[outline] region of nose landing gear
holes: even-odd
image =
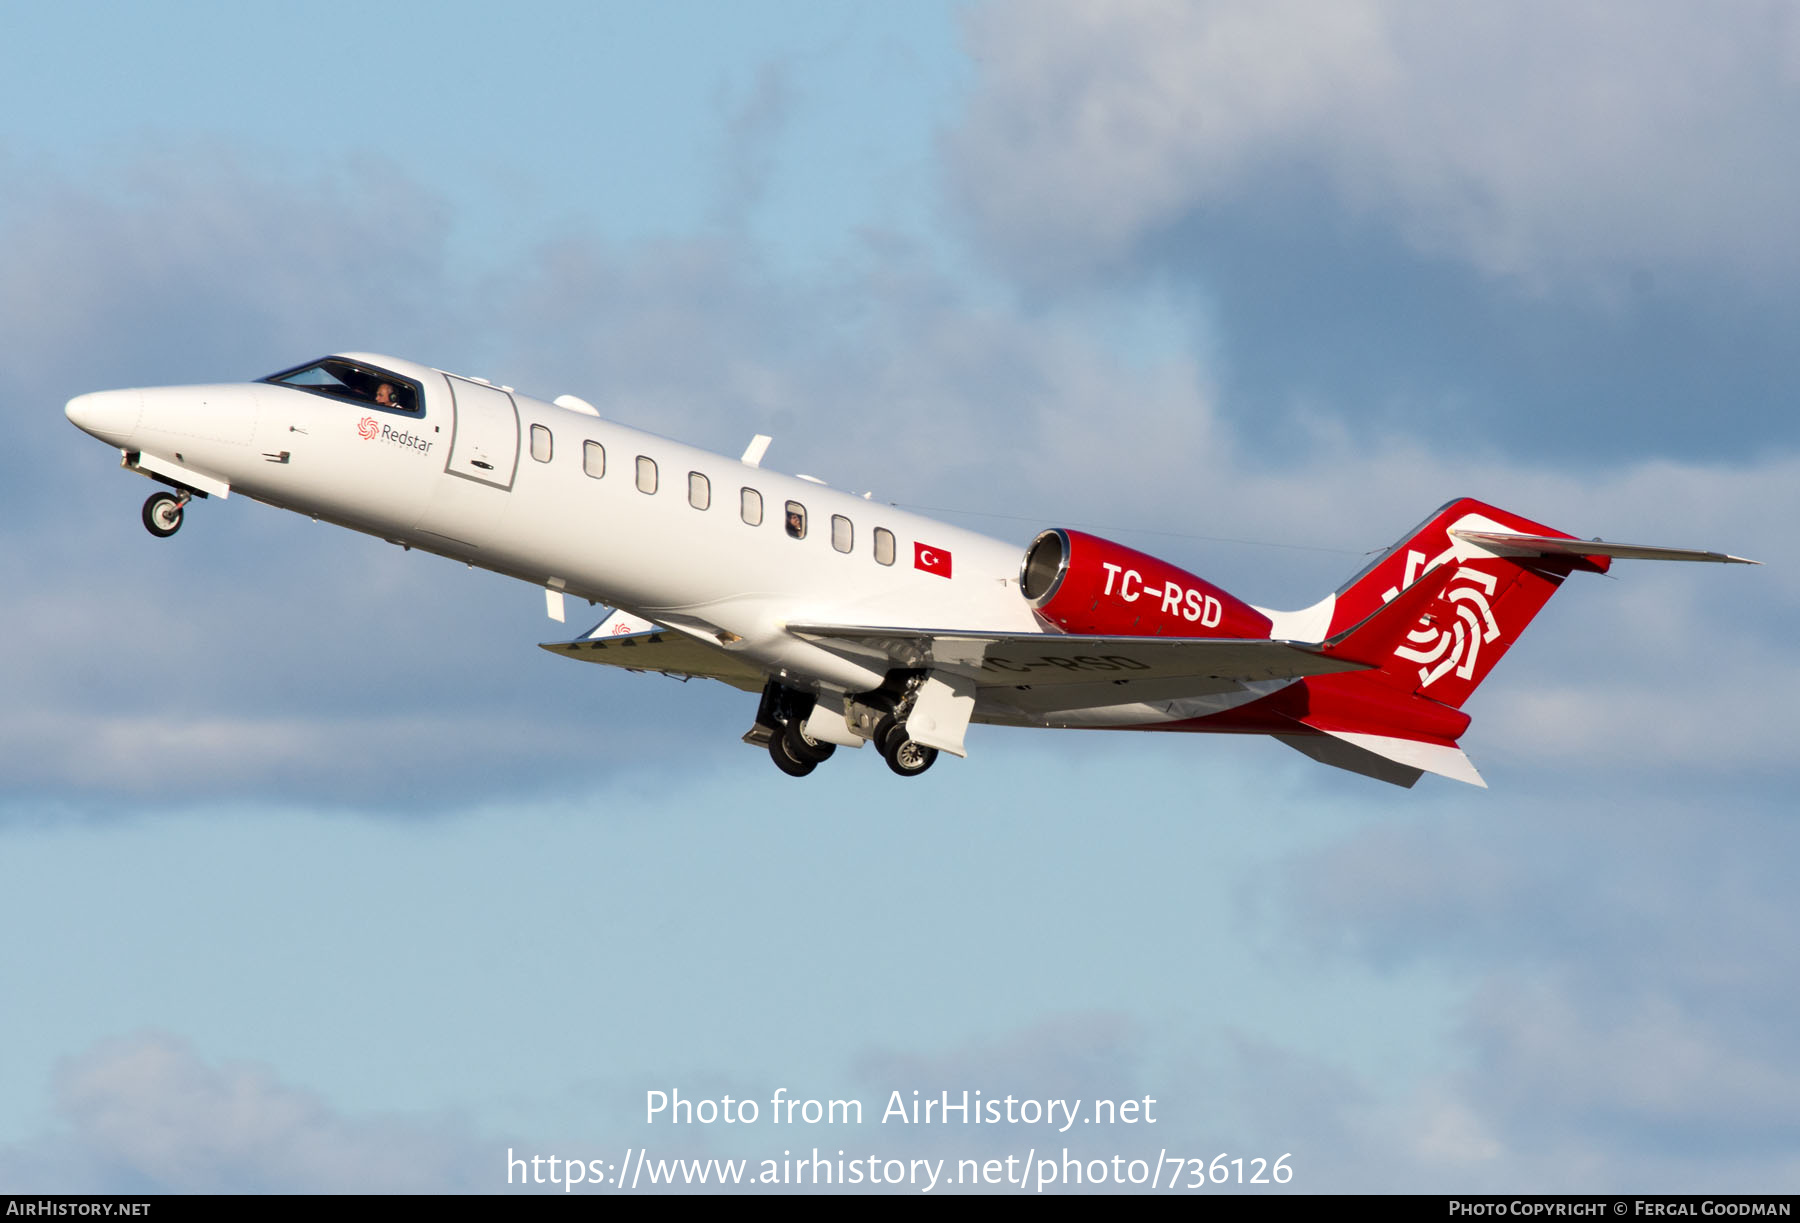
[[[176,533],[182,524],[184,507],[192,496],[185,489],[178,493],[158,492],[151,495],[144,504],[142,511],[143,523],[150,533],[160,538],[166,538]]]

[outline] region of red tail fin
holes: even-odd
[[[1425,574],[1447,564],[1455,567],[1437,597],[1430,602],[1417,623],[1394,648],[1382,670],[1366,677],[1459,709],[1572,570],[1604,571],[1609,563],[1605,556],[1504,556],[1448,533],[1455,528],[1574,539],[1570,535],[1466,497],[1446,505],[1349,583],[1336,595],[1329,632],[1334,635],[1361,622]]]

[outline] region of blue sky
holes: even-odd
[[[477,5],[7,9],[0,32],[21,54],[0,86],[0,353],[14,463],[0,768],[0,1188],[23,1191],[505,1189],[504,1152],[779,1155],[772,1129],[646,1126],[643,1094],[855,1096],[875,1112],[890,1090],[1159,1099],[1157,1128],[1083,1133],[1084,1154],[1283,1154],[1303,1190],[1794,1190],[1797,1184],[1795,717],[1795,361],[1800,23],[1784,5],[1516,5],[1484,12],[1385,5],[757,5]],[[768,460],[1026,543],[1045,525],[1092,528],[1168,557],[1265,606],[1307,605],[1440,502],[1471,494],[1581,535],[1724,549],[1770,562],[1760,571],[1617,565],[1612,579],[1571,582],[1472,702],[1467,748],[1494,788],[1379,786],[1258,740],[975,731],[970,756],[903,783],[863,751],[795,784],[737,741],[755,710],[732,689],[574,668],[534,647],[555,634],[535,590],[235,499],[198,507],[180,536],[156,542],[136,522],[144,488],[62,418],[68,396],[105,387],[250,378],[337,349],[392,352],[541,394],[580,393],[615,418],[733,454],[756,431],[776,435]],[[1058,1141],[1033,1127],[907,1132],[874,1124],[829,1135],[850,1150],[988,1158]]]

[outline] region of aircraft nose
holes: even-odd
[[[140,395],[134,389],[85,394],[68,400],[64,413],[73,424],[96,438],[122,448],[127,447],[137,426],[142,404]]]

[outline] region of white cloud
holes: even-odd
[[[184,371],[189,379],[261,373],[272,348],[298,361],[327,346],[378,334],[415,336],[441,332],[445,316],[458,313],[442,281],[447,221],[443,203],[378,159],[354,160],[305,177],[285,177],[245,165],[230,148],[198,142],[154,147],[137,163],[118,166],[103,190],[34,168],[27,187],[12,190],[0,215],[0,228],[14,254],[0,292],[0,329],[12,339],[0,361],[9,380],[33,386],[85,371],[74,391],[102,389],[106,379],[133,370],[139,386],[147,369]],[[424,311],[439,321],[436,328],[419,324]]]
[[[630,769],[637,757],[660,746],[654,734],[622,720],[597,749],[591,727],[550,716],[497,716],[494,710],[467,706],[442,715],[403,709],[380,714],[300,712],[285,716],[242,709],[243,694],[227,691],[228,714],[191,711],[172,699],[162,709],[139,713],[36,709],[0,714],[0,733],[10,746],[6,780],[14,790],[102,792],[177,802],[196,797],[261,793],[271,788],[335,802],[393,806],[472,798],[490,787],[502,791],[530,784],[543,785],[572,759],[582,761],[582,768]],[[467,765],[479,761],[481,784],[471,788]],[[402,692],[389,695],[393,705],[413,704]]]
[[[1592,1134],[1601,1125],[1639,1127],[1675,1139],[1682,1132],[1743,1140],[1790,1130],[1800,1119],[1800,1075],[1789,1061],[1770,1061],[1767,1048],[1743,1042],[1735,1033],[1664,994],[1648,990],[1609,996],[1558,981],[1500,976],[1485,985],[1470,1005],[1469,1023],[1482,1069],[1478,1088],[1486,1106],[1520,1132],[1535,1130],[1533,1145],[1555,1145],[1557,1130]]]
[[[1761,661],[1745,660],[1727,673],[1708,672],[1672,687],[1666,678],[1671,670],[1691,671],[1682,659],[1667,663],[1651,655],[1633,667],[1639,678],[1614,682],[1589,679],[1579,686],[1537,683],[1517,688],[1496,679],[1494,693],[1481,705],[1477,731],[1468,741],[1506,757],[1511,768],[1544,767],[1661,775],[1671,771],[1788,775],[1797,726],[1790,694],[1800,682],[1800,661],[1785,655]]]
[[[1624,273],[1701,272],[1758,284],[1797,267],[1787,223],[1800,203],[1800,175],[1785,152],[1800,99],[1794,12],[1785,5],[1596,4],[1414,5],[1368,0],[1342,4],[1140,1],[1101,6],[1004,2],[973,11],[968,30],[980,77],[965,121],[950,137],[960,193],[1024,279],[1132,258],[1134,246],[1191,216],[1222,208],[1257,208],[1257,190],[1290,173],[1321,184],[1347,208],[1377,216],[1421,250],[1532,284],[1594,281]]]
[[[14,1191],[207,1193],[312,1192],[448,1192],[493,1186],[503,1156],[500,1148],[478,1143],[458,1125],[440,1119],[344,1117],[315,1095],[286,1084],[267,1067],[250,1063],[208,1064],[183,1040],[159,1033],[142,1033],[98,1045],[63,1064],[56,1078],[55,1101],[61,1132],[32,1144],[0,1152],[0,1166]]]
[[[1790,1139],[1800,1121],[1788,1017],[1794,1006],[1796,908],[1787,878],[1795,838],[1780,799],[1759,803],[1724,787],[1690,801],[1605,785],[1545,785],[1502,811],[1487,794],[1456,815],[1421,808],[1357,830],[1340,844],[1292,860],[1280,891],[1297,902],[1291,936],[1319,953],[1321,968],[1350,963],[1384,975],[1427,967],[1461,984],[1449,1031],[1454,1056],[1397,1091],[1390,1088],[1311,1137],[1354,1177],[1356,1155],[1379,1154],[1391,1175],[1416,1189],[1590,1191],[1624,1183],[1666,1193],[1726,1182],[1747,1191],[1779,1190],[1795,1173]]]

